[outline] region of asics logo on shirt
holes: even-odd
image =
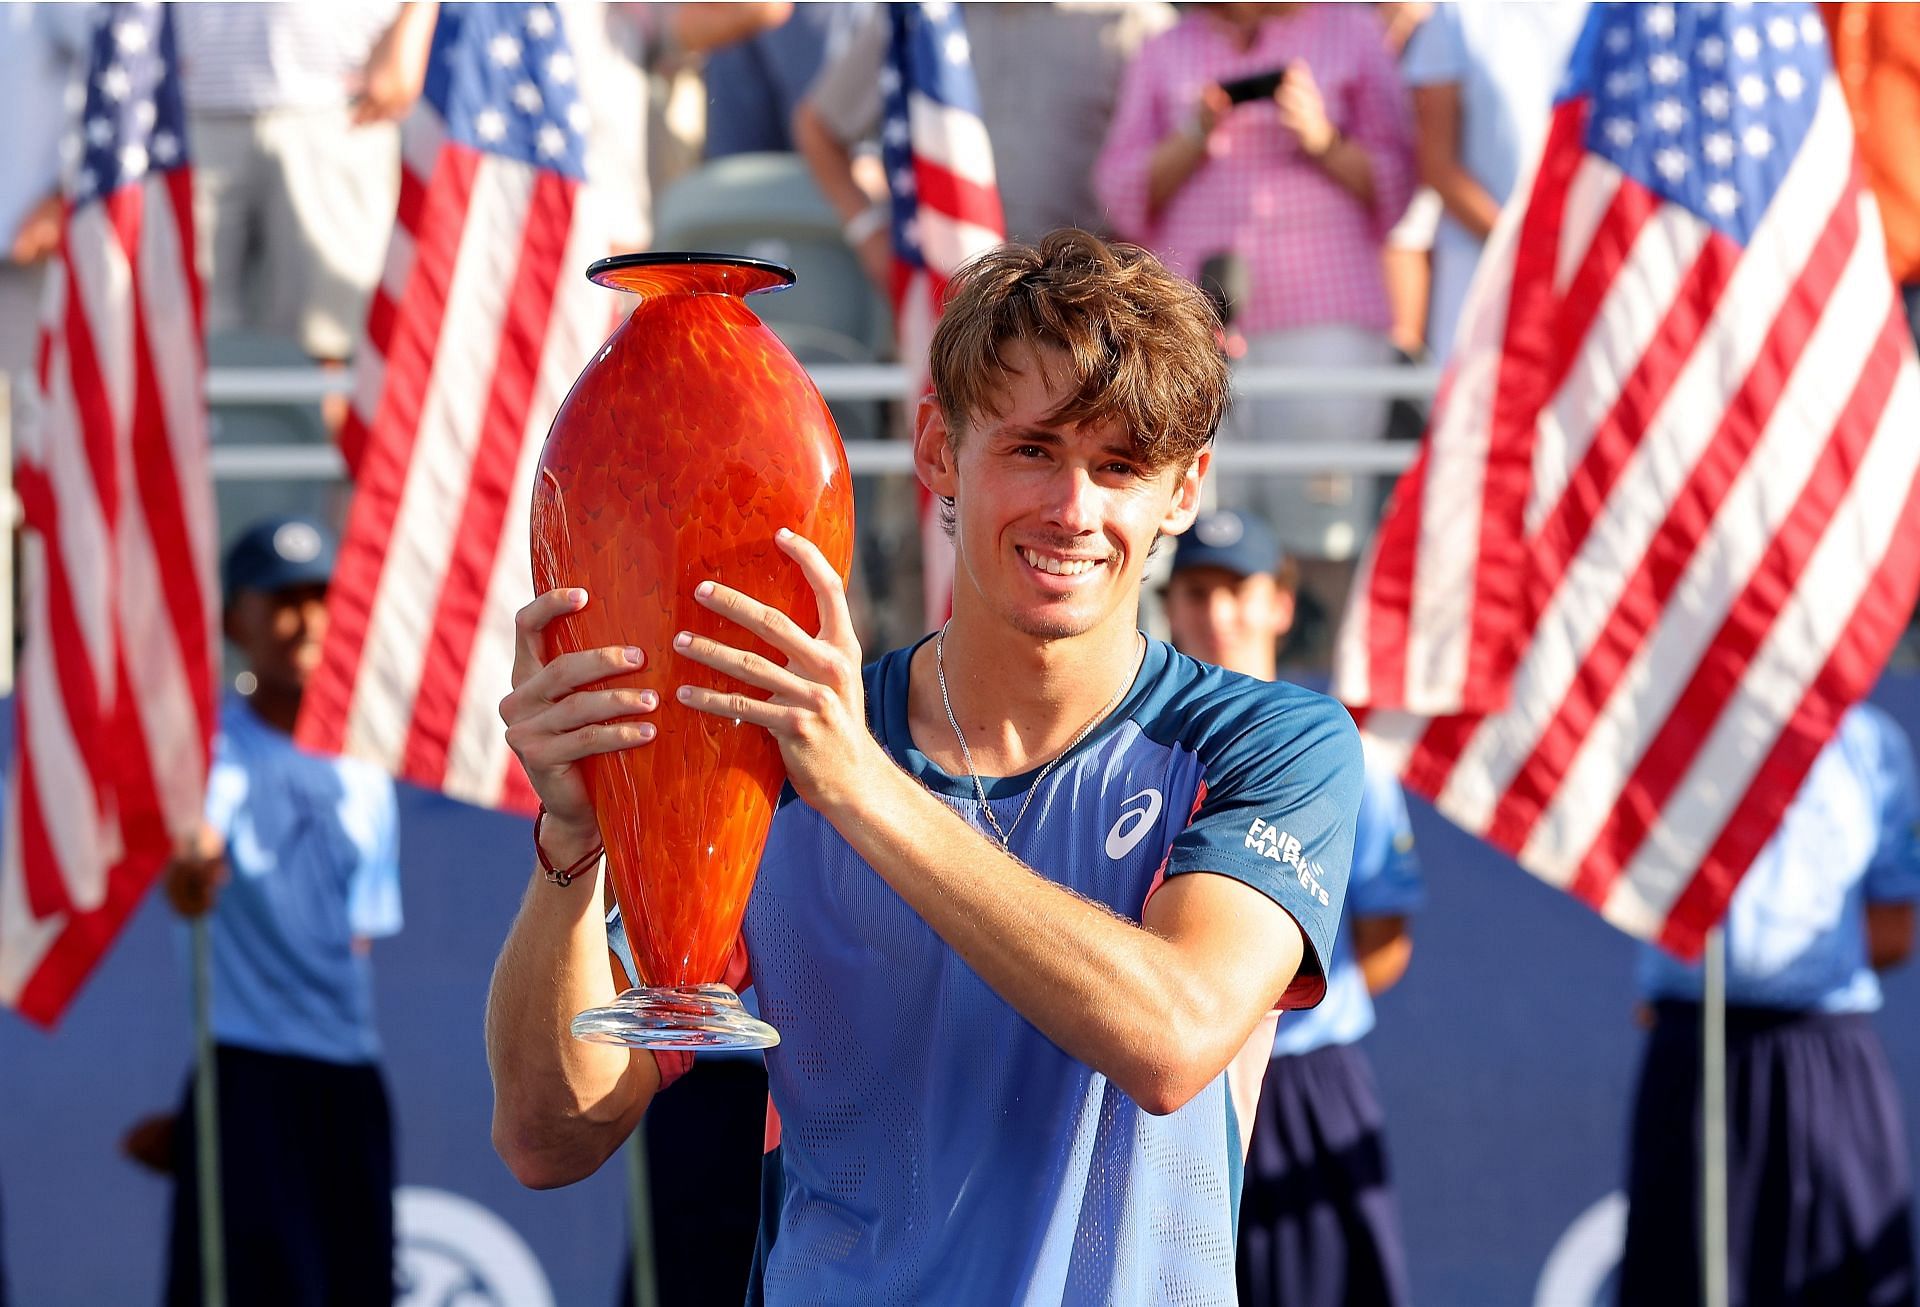
[[[1107,835],[1104,849],[1110,859],[1119,860],[1133,851],[1143,840],[1158,818],[1163,806],[1163,797],[1160,790],[1149,787],[1126,799],[1122,813]],[[1143,800],[1140,807],[1133,806]]]

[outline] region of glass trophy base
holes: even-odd
[[[732,988],[718,983],[677,987],[636,987],[623,992],[611,1005],[582,1012],[571,1023],[571,1035],[584,1041],[651,1049],[675,1050],[767,1048],[781,1042],[776,1029],[746,1012]]]

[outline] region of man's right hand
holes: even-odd
[[[542,833],[549,857],[555,862],[572,861],[599,843],[598,828],[581,759],[646,744],[656,737],[654,724],[632,719],[658,708],[656,692],[630,688],[589,688],[597,682],[638,671],[646,664],[644,651],[616,646],[563,654],[548,661],[546,631],[554,620],[582,610],[589,600],[585,590],[562,587],[539,596],[517,613],[513,690],[498,705],[508,741],[548,814]]]
[[[203,823],[193,836],[178,844],[163,873],[165,893],[176,912],[185,917],[198,917],[212,908],[228,876],[224,839],[214,828]]]

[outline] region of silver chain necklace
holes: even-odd
[[[1144,660],[1146,643],[1144,637],[1139,637],[1139,650],[1133,672],[1123,679],[1115,693],[1095,715],[1089,719],[1055,757],[1046,764],[1027,789],[1026,797],[1012,823],[1003,830],[988,801],[983,784],[973,762],[967,740],[952,708],[944,668],[944,641],[950,621],[940,629],[936,639],[936,674],[944,708],[985,815],[1004,848],[1010,848],[1011,834],[1018,828],[1041,784],[1059,762],[1084,740],[1091,731],[1114,710],[1134,683]]]

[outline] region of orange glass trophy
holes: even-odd
[[[777,1032],[745,1011],[723,980],[786,773],[775,740],[761,727],[697,712],[675,699],[683,683],[738,691],[740,684],[672,651],[673,635],[686,629],[784,661],[779,653],[695,602],[694,587],[710,578],[780,609],[810,632],[819,627],[815,599],[798,566],[775,545],[775,531],[790,527],[819,546],[844,579],[851,565],[853,518],[850,471],[829,409],[803,368],[744,302],[744,295],[789,287],[792,271],[768,261],[707,254],[649,254],[600,259],[587,272],[597,284],[638,296],[637,306],[582,373],[555,418],[535,477],[531,529],[535,592],[576,585],[589,593],[588,605],[550,627],[549,655],[626,644],[646,651],[643,668],[599,684],[651,688],[658,694],[657,737],[648,745],[588,759],[585,765],[615,893],[639,976],[612,1005],[582,1013],[571,1026],[577,1038],[649,1048],[764,1047],[778,1042]]]

